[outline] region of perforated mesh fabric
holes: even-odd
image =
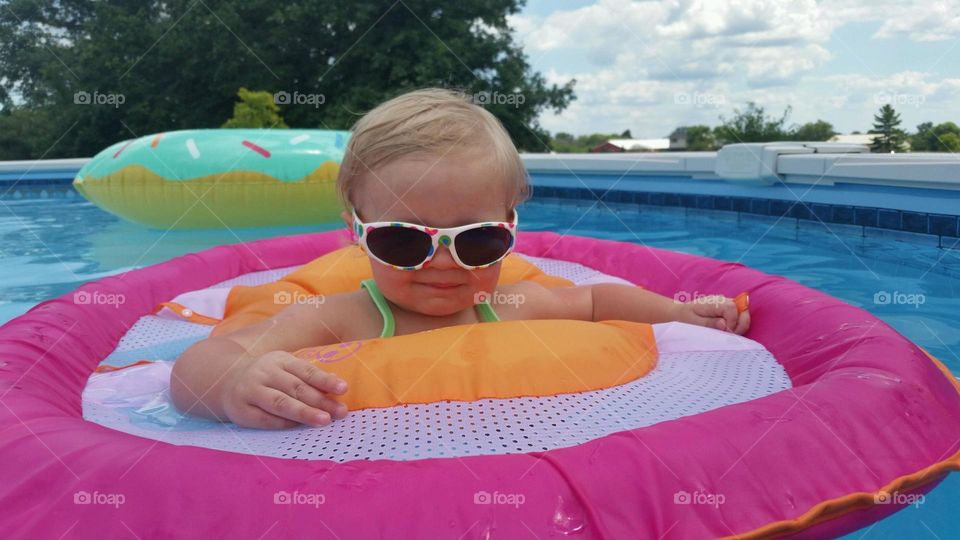
[[[751,349],[661,353],[657,367],[642,379],[620,386],[599,391],[544,397],[434,403],[355,411],[327,428],[298,428],[282,431],[252,430],[180,415],[170,404],[167,381],[173,361],[188,345],[208,335],[209,327],[149,316],[141,319],[125,336],[115,354],[143,350],[158,351],[157,363],[92,377],[83,396],[84,417],[90,421],[125,432],[178,445],[193,445],[242,453],[302,459],[327,459],[341,462],[359,459],[415,460],[424,458],[533,452],[575,445],[606,435],[704,412],[718,407],[752,400],[790,387],[789,378],[773,356],[759,345]],[[573,263],[528,257],[548,273],[563,276],[578,284],[622,281]]]
[[[160,360],[174,360],[194,343],[207,337],[213,329],[209,326],[150,315],[139,319],[121,339],[117,347],[102,363],[113,366],[127,365],[143,359]],[[276,281],[300,267],[295,266],[245,274],[214,285],[210,288],[216,289],[229,288],[239,285],[255,286]]]
[[[597,391],[548,397],[430,403],[350,412],[347,418],[323,429],[300,428],[279,432],[241,429],[228,425],[192,419],[181,425],[168,414],[156,417],[158,402],[145,397],[133,419],[122,409],[84,402],[85,419],[124,431],[174,444],[187,444],[225,450],[278,457],[347,461],[355,459],[404,459],[532,452],[575,445],[609,434],[708,411],[721,406],[752,400],[791,387],[788,379],[767,351],[748,351],[690,352],[662,354],[657,368],[647,376],[619,387]],[[136,367],[144,378],[157,370],[170,370],[165,366]]]
[[[616,283],[630,285],[630,282],[621,278],[605,274],[597,270],[572,262],[551,259],[531,256],[521,254],[520,256],[539,267],[544,273],[563,277],[573,282],[577,285],[586,285],[596,283]]]
[[[210,288],[228,288],[239,285],[251,286],[255,286],[273,282],[278,280],[297,269],[301,266],[289,267],[256,272],[242,275],[217,284]]]

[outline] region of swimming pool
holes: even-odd
[[[945,362],[956,373],[960,371],[960,334],[955,315],[960,312],[960,251],[937,249],[934,242],[899,242],[888,236],[860,237],[858,229],[810,222],[689,209],[614,205],[609,208],[586,201],[544,201],[529,202],[521,211],[521,226],[528,230],[547,230],[626,241],[740,262],[770,273],[781,274],[871,311]],[[285,234],[329,229],[335,226],[213,231],[168,232],[151,231],[120,221],[79,198],[3,200],[0,210],[0,322],[11,319],[38,302],[71,291],[81,283],[215,245],[245,241]],[[851,537],[896,538],[920,533],[942,538],[960,537],[953,504],[960,496],[960,482],[954,474],[918,507],[911,507]]]

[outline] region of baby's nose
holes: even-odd
[[[443,269],[452,268],[457,266],[450,249],[441,243],[438,247],[434,257],[424,266],[434,268]]]

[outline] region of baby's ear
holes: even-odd
[[[345,209],[340,213],[341,217],[347,228],[352,230],[353,224],[352,216],[351,212],[350,212]]]

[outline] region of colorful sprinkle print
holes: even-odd
[[[240,143],[244,146],[256,152],[266,158],[272,157],[269,151],[247,140],[244,140]]]
[[[115,159],[134,141],[129,141],[121,147],[113,156],[114,160]]]
[[[186,146],[189,153],[193,159],[198,159],[200,156],[200,152],[194,139],[190,137],[185,143]]]
[[[310,135],[306,134],[302,134],[294,137],[289,140],[289,144],[295,146],[310,139]]]

